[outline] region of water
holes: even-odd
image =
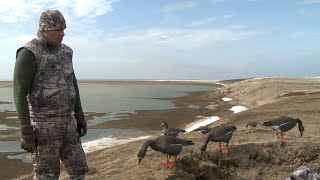
[[[168,100],[158,100],[154,98],[170,98],[182,96],[186,95],[189,92],[201,91],[205,91],[213,89],[218,86],[214,84],[210,85],[152,85],[118,84],[79,84],[80,93],[83,110],[87,112],[100,112],[109,113],[113,112],[120,113],[124,111],[129,112],[133,112],[136,110],[156,110],[174,108],[174,105]],[[15,107],[13,103],[13,91],[12,87],[4,87],[0,89],[0,101],[12,102],[12,104],[0,104],[0,111],[7,110],[15,111]]]
[[[95,117],[95,119],[88,121],[88,126],[91,126],[108,121],[122,119],[118,116],[123,116],[122,113],[127,113],[134,114],[136,110],[157,110],[174,108],[174,105],[168,100],[160,100],[156,98],[172,98],[186,95],[189,92],[211,90],[218,86],[214,84],[204,85],[177,85],[159,84],[161,85],[154,84],[150,85],[136,84],[79,84],[82,105],[85,112],[97,112],[108,113],[101,117]],[[15,107],[13,101],[13,87],[2,87],[0,90],[0,101],[12,102],[9,104],[0,104],[0,111],[8,110],[15,111]],[[190,108],[198,108],[195,106],[190,104]],[[12,119],[17,117],[8,117]]]
[[[0,152],[23,152],[23,151],[20,147],[20,142],[16,141],[0,141]]]
[[[133,112],[136,110],[156,110],[173,108],[175,106],[168,100],[158,100],[153,98],[171,98],[185,95],[189,92],[200,91],[204,91],[209,90],[214,88],[214,86],[196,85],[125,85],[103,84],[97,84],[93,85],[92,84],[88,85],[80,85],[80,93],[83,104],[84,111],[101,112],[118,112],[122,111]]]
[[[111,120],[115,120],[119,119],[118,115],[122,116],[121,113],[129,113],[134,114],[136,110],[156,110],[174,108],[174,105],[168,100],[156,99],[159,98],[172,98],[186,95],[188,92],[203,91],[211,90],[217,87],[217,85],[167,85],[152,85],[118,84],[79,84],[81,100],[84,112],[97,112],[108,113],[104,116],[100,117],[95,117],[95,119],[88,121],[88,125],[90,126]],[[118,139],[115,135],[123,135],[133,133],[141,133],[142,131],[127,129],[90,129],[87,135],[82,138],[83,145],[86,152],[88,152],[121,143],[126,143],[134,140],[148,138],[146,137],[139,137],[135,139]],[[8,110],[15,111],[15,107],[13,103],[13,91],[12,87],[4,87],[0,89],[0,101],[12,102],[12,104],[0,104],[0,111]],[[18,141],[0,141],[0,152],[22,152]],[[12,159],[24,159],[22,154],[8,157]],[[0,124],[0,131],[11,128]],[[198,108],[195,106],[190,104],[190,108]]]
[[[11,102],[11,104],[0,104],[0,112],[6,110],[14,110],[15,112],[15,107],[13,101],[13,88],[11,87],[1,87],[0,90],[0,101],[9,102]]]

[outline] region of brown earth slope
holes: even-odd
[[[238,127],[230,143],[230,151],[228,156],[223,155],[213,149],[218,144],[210,142],[202,160],[200,157],[200,147],[203,141],[197,133],[190,133],[179,135],[179,137],[193,140],[196,144],[184,154],[179,156],[177,166],[170,170],[159,163],[165,160],[165,155],[149,149],[146,156],[140,164],[138,164],[137,153],[144,141],[138,141],[98,151],[87,155],[90,170],[86,179],[256,179],[285,179],[297,168],[302,165],[306,165],[320,172],[320,125],[319,121],[320,115],[320,78],[273,78],[263,78],[249,79],[231,83],[226,86],[214,91],[201,94],[201,99],[207,102],[207,107],[218,114],[222,118],[218,122],[210,125],[211,127],[222,123],[232,124]],[[305,130],[304,136],[300,137],[297,126],[285,134],[290,140],[286,143],[280,144],[275,137],[275,133],[270,129],[259,126],[245,128],[248,122],[269,120],[280,116],[289,116],[302,119]],[[235,105],[241,105],[250,109],[239,113],[234,113],[226,109],[222,112],[214,111],[223,105],[225,109]],[[234,99],[228,102],[221,101],[222,96]],[[61,179],[66,176],[63,171]],[[32,177],[28,175],[23,177]]]

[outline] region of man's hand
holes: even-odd
[[[22,125],[20,129],[22,134],[20,140],[22,150],[23,149],[27,151],[32,153],[36,151],[37,144],[36,140],[36,136],[33,130],[33,126],[31,125]]]
[[[79,136],[81,137],[85,135],[86,135],[87,131],[87,124],[84,117],[84,113],[82,112],[78,112],[80,113],[75,113],[74,116],[76,118],[77,122],[77,128]]]

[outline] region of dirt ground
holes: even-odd
[[[238,128],[230,142],[230,150],[228,155],[223,155],[213,149],[218,143],[210,142],[204,156],[200,160],[200,148],[203,142],[198,133],[188,133],[179,135],[179,138],[191,140],[196,144],[183,154],[178,156],[178,161],[176,166],[170,169],[163,166],[160,162],[164,161],[166,156],[149,148],[146,156],[139,165],[138,162],[137,153],[144,141],[137,141],[126,144],[104,149],[86,155],[90,170],[87,175],[86,179],[152,179],[159,180],[166,179],[170,180],[177,179],[269,179],[285,179],[296,169],[302,165],[308,166],[320,173],[320,125],[319,121],[320,115],[320,78],[284,78],[270,77],[268,78],[257,78],[238,81],[222,81],[227,85],[216,90],[191,94],[187,96],[173,99],[177,108],[173,110],[149,111],[140,111],[136,114],[122,121],[110,122],[98,125],[101,127],[133,128],[150,131],[154,138],[161,133],[160,121],[165,120],[172,126],[184,128],[188,124],[202,117],[218,116],[222,119],[208,127],[212,127],[221,124],[233,124]],[[277,141],[274,131],[261,126],[253,127],[246,127],[248,122],[263,122],[281,116],[288,116],[301,119],[305,128],[305,132],[301,138],[297,127],[287,132],[288,142],[282,143]],[[15,176],[8,177],[8,179],[32,179],[32,170],[28,173],[12,171]],[[238,113],[234,113],[228,109],[237,105],[246,106],[248,110]],[[198,105],[199,109],[190,109],[189,104]],[[230,97],[232,101],[224,102],[221,97]],[[1,158],[1,169],[8,169]],[[65,179],[66,173],[62,170],[61,179]]]

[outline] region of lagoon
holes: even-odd
[[[156,110],[174,108],[174,105],[168,100],[161,100],[156,98],[172,98],[176,97],[183,96],[190,92],[201,91],[205,91],[213,89],[219,86],[215,84],[201,85],[184,85],[154,84],[150,85],[138,84],[97,84],[91,83],[83,84],[79,84],[80,93],[83,109],[86,112],[117,113],[130,112],[132,113],[137,110]],[[15,108],[13,102],[13,87],[2,87],[0,90],[0,101],[12,102],[12,104],[0,104],[0,111],[8,110],[15,111]]]
[[[117,115],[123,115],[123,113],[130,113],[134,114],[136,110],[157,110],[174,108],[174,106],[168,98],[180,97],[186,95],[190,92],[203,91],[211,90],[216,88],[220,85],[212,84],[205,85],[193,84],[189,85],[183,84],[171,85],[173,84],[118,84],[112,83],[110,84],[106,83],[102,84],[88,83],[79,84],[80,93],[83,109],[86,112],[96,112],[107,113],[104,116],[96,117],[92,120],[88,121],[88,127],[111,120],[117,120]],[[115,144],[120,142],[119,139],[111,138],[120,134],[142,133],[142,131],[130,129],[90,129],[87,135],[82,138],[85,147],[90,151],[99,148]],[[11,104],[0,104],[0,111],[8,110],[15,111],[13,100],[13,87],[0,87],[0,101],[11,102]],[[18,141],[0,141],[0,152],[21,152]],[[1,126],[4,131],[11,127]],[[124,143],[132,140],[128,139],[129,140],[122,140]]]

